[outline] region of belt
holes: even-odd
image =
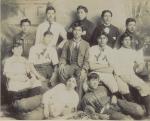
[[[44,63],[40,64],[35,64],[35,66],[48,66],[52,64],[50,63]]]

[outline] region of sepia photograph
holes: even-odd
[[[1,31],[0,43],[1,49],[1,56],[0,101],[0,120],[150,120],[150,0],[1,0],[1,19],[0,23]]]

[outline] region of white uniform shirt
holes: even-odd
[[[43,96],[42,103],[44,104],[48,104],[49,106],[49,110],[51,110],[51,115],[55,116],[55,117],[60,115],[61,114],[62,114],[65,109],[66,106],[71,108],[75,108],[76,109],[79,102],[79,97],[76,91],[74,90],[68,90],[64,84],[61,83],[57,85],[51,89],[46,92]]]
[[[107,66],[112,65],[112,61],[114,60],[113,56],[114,52],[113,54],[113,49],[109,48],[111,47],[106,46],[104,50],[104,51],[98,46],[100,45],[94,45],[96,46],[92,46],[89,50],[89,63],[91,68],[92,68],[92,64],[109,65]]]
[[[4,68],[4,74],[8,79],[8,91],[18,91],[28,88],[39,86],[41,86],[41,82],[38,80],[32,79],[34,78],[29,79],[27,76],[27,71],[28,73],[30,72],[29,68],[29,64],[27,60],[23,57],[15,58],[13,56],[9,58],[5,61]]]
[[[54,37],[52,43],[54,45],[56,45],[59,37],[60,36],[64,39],[68,38],[67,37],[67,35],[66,31],[62,25],[58,23],[54,22],[51,24],[50,32],[51,31],[53,33]],[[43,38],[43,34],[47,31],[48,31],[49,26],[49,22],[47,21],[46,21],[42,23],[38,26],[36,34],[36,44],[40,43],[40,40],[41,42]]]
[[[34,63],[32,64],[37,64],[52,63],[54,65],[58,64],[59,62],[57,52],[55,47],[51,46],[50,45],[47,49],[44,45],[40,44],[36,44],[38,45],[33,45],[35,46],[31,47],[29,55],[29,62]]]
[[[136,51],[132,49],[129,49],[122,47],[118,50],[116,50],[115,55],[116,63],[114,65],[116,73],[120,75],[130,75],[135,73],[133,69],[135,62],[140,63],[144,63],[144,59],[142,50]]]

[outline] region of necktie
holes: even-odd
[[[51,27],[51,23],[49,23],[48,32],[52,32],[50,31]]]

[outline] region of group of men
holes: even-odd
[[[56,11],[54,7],[50,6],[46,7],[46,20],[38,26],[35,38],[29,31],[31,24],[30,19],[25,19],[21,20],[20,25],[23,31],[14,37],[13,42],[12,51],[13,55],[7,59],[4,64],[4,74],[7,79],[7,89],[11,98],[11,104],[14,110],[17,110],[20,119],[42,119],[52,117],[64,116],[77,110],[81,110],[93,116],[94,113],[99,115],[100,119],[123,119],[142,118],[145,114],[150,117],[150,88],[138,75],[138,73],[142,72],[145,67],[142,49],[143,41],[137,36],[135,31],[136,25],[136,20],[133,18],[127,18],[126,23],[126,31],[122,34],[120,33],[118,28],[111,24],[113,13],[109,10],[104,10],[101,15],[101,24],[97,26],[87,19],[88,9],[84,6],[81,5],[77,7],[77,12],[78,20],[72,23],[67,32],[62,25],[56,22],[55,19]],[[137,89],[144,104],[139,105],[133,98],[129,86]],[[61,36],[61,43],[57,42]]]

